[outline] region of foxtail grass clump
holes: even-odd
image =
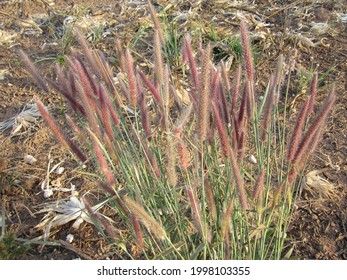
[[[111,238],[120,258],[138,258],[138,250],[128,251],[123,244],[133,243],[141,252],[142,258],[157,259],[279,259],[284,256],[285,238],[305,164],[319,141],[335,99],[333,90],[319,110],[313,107],[317,89],[317,75],[312,76],[311,93],[303,104],[295,123],[290,123],[287,103],[291,72],[286,67],[285,60],[281,55],[265,90],[257,89],[255,85],[256,69],[253,62],[246,24],[241,22],[241,38],[243,49],[243,62],[234,73],[228,73],[224,64],[214,65],[210,44],[200,50],[201,59],[197,59],[189,35],[183,39],[181,73],[173,72],[165,61],[161,46],[165,44],[165,35],[154,12],[154,7],[150,4],[150,13],[155,24],[153,70],[149,72],[136,65],[136,57],[130,49],[124,49],[119,40],[116,44],[120,72],[116,74],[101,53],[88,47],[81,34],[76,35],[85,55],[73,51],[71,57],[66,57],[67,67],[57,66],[57,81],[42,77],[25,53],[21,52],[24,63],[42,88],[49,93],[49,87],[63,95],[81,121],[75,122],[72,117],[67,116],[67,123],[76,137],[69,137],[55,121],[41,102],[37,101],[38,107],[45,121],[60,142],[69,147],[79,161],[86,163],[99,178],[96,186],[102,189],[122,221],[118,226],[127,229],[130,236]],[[182,85],[187,85],[188,103],[180,92]],[[251,164],[248,159],[252,154],[255,159]],[[104,226],[108,232],[112,228]]]

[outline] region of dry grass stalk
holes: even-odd
[[[98,184],[99,187],[111,196],[116,196],[117,194],[113,187],[109,184],[103,181],[99,181]]]
[[[155,84],[160,87],[162,86],[164,73],[164,67],[162,55],[162,43],[159,37],[159,33],[158,30],[155,30],[154,41],[154,54],[155,60],[154,58],[155,66],[154,64],[155,78]]]
[[[84,162],[88,159],[87,158],[77,145],[68,137],[52,117],[48,112],[45,107],[40,101],[36,101],[37,106],[44,120],[55,136],[62,144],[71,149],[71,151],[83,162]]]
[[[288,187],[292,185],[296,179],[299,172],[298,171],[296,167],[294,166],[292,167],[291,167],[287,177],[288,177],[287,184]]]
[[[101,76],[100,69],[98,69],[97,64],[94,58],[94,56],[88,45],[83,36],[79,31],[75,31],[77,39],[83,50],[85,55],[86,55],[88,61],[94,72],[99,75],[99,77]],[[78,54],[75,51],[75,58],[77,58],[76,54]],[[80,62],[82,62],[81,60]]]
[[[306,152],[303,157],[303,158],[298,166],[299,170],[300,169],[304,166],[304,164],[312,153],[315,151],[319,143],[322,138],[323,134],[323,125],[320,129],[315,132],[310,143]]]
[[[230,200],[228,203],[227,208],[224,214],[221,224],[221,235],[224,241],[225,239],[225,242],[228,237],[228,233],[230,225],[230,221],[232,212],[234,205],[233,200]]]
[[[175,187],[177,183],[176,163],[177,153],[176,148],[176,144],[173,139],[170,131],[167,131],[167,144],[168,142],[167,149],[167,173],[168,181],[171,187]]]
[[[95,100],[93,96],[89,97],[87,95],[83,87],[80,82],[77,82],[77,88],[82,101],[82,103],[84,107],[86,115],[85,116],[88,122],[90,128],[96,133],[97,137],[101,139],[102,138],[102,134],[100,128],[97,117],[97,115],[101,116],[101,112],[99,108],[97,106]]]
[[[152,137],[152,135],[150,123],[148,113],[145,94],[142,86],[141,83],[139,76],[137,76],[137,86],[139,94],[138,99],[138,104],[140,111],[140,115],[142,126],[145,132],[147,140],[150,141],[151,141]]]
[[[138,132],[133,125],[132,127],[131,125],[131,131],[135,137],[135,140],[139,143],[137,143],[142,150],[143,148],[143,151],[145,154],[150,164],[150,167],[153,171],[157,178],[159,178],[161,177],[161,173],[154,158],[149,150],[147,144],[146,146],[146,142],[142,141],[142,140]]]
[[[75,55],[75,60],[74,62],[76,66],[76,73],[79,79],[79,80],[83,86],[88,97],[91,98],[97,96],[97,87],[88,68],[86,66],[79,55]]]
[[[296,166],[302,159],[303,155],[307,152],[309,145],[313,140],[314,142],[314,136],[319,136],[316,133],[323,125],[327,118],[334,103],[336,98],[335,93],[335,86],[332,90],[331,94],[327,97],[320,111],[311,125],[308,129],[299,146],[297,152],[296,152],[294,157],[293,164]]]
[[[236,133],[235,134],[237,141],[237,151],[238,155],[238,159],[242,159],[243,158],[244,148],[246,142],[248,125],[248,121],[249,119],[247,113],[247,108],[249,104],[250,86],[249,82],[245,83],[241,102],[237,122],[236,120],[234,129]]]
[[[178,153],[180,157],[181,165],[181,167],[183,171],[187,171],[187,170],[190,165],[189,157],[188,156],[189,152],[187,147],[183,141],[182,139],[178,144]]]
[[[118,60],[119,66],[122,72],[126,73],[126,64],[124,54],[124,52],[121,41],[120,41],[118,37],[115,42],[116,48],[116,53]]]
[[[41,76],[41,75],[35,66],[23,50],[19,50],[19,53],[22,59],[31,75],[35,78],[40,87],[47,92],[48,92],[48,88],[46,84],[46,82]]]
[[[109,221],[108,221],[102,216],[94,211],[88,200],[84,197],[83,196],[83,201],[87,210],[89,214],[93,219],[95,221],[99,222],[104,230],[105,230],[106,234],[113,239],[116,239],[120,237],[121,235],[121,231],[116,228],[112,225],[111,225]]]
[[[288,64],[286,68],[286,71],[289,73],[295,69],[296,64],[298,55],[298,51],[297,48],[295,48],[290,51]]]
[[[211,240],[211,234],[209,231],[207,223],[204,224],[203,219],[202,213],[201,212],[201,208],[196,196],[195,192],[192,187],[188,187],[187,190],[188,199],[190,203],[192,212],[192,217],[195,225],[202,237],[206,238],[206,239],[210,244]]]
[[[63,69],[59,64],[55,65],[55,70],[57,78],[60,82],[60,86],[65,93],[66,91],[69,95],[73,96],[73,90],[76,90],[74,81],[74,77],[72,74],[71,76],[71,71],[63,70]],[[73,78],[72,79],[72,80],[69,79]],[[70,76],[67,75],[69,75],[70,73]]]
[[[100,118],[102,122],[102,124],[107,135],[111,142],[114,140],[114,135],[113,130],[111,125],[111,121],[108,110],[106,102],[106,95],[102,85],[100,85],[99,88],[99,95],[101,110],[101,114]]]
[[[117,106],[121,106],[121,101],[113,80],[113,74],[110,66],[107,62],[102,52],[100,50],[99,52],[95,54],[95,59],[100,70],[102,77],[101,77],[104,82],[105,80],[105,84],[108,90],[114,98],[115,102]]]
[[[237,121],[236,118],[233,117],[232,122],[233,126],[232,126],[233,128],[231,134],[232,132],[231,137],[232,150],[236,153],[238,150],[238,137],[239,133],[237,125]]]
[[[237,131],[239,131],[239,132],[243,130],[243,127],[242,129],[245,119],[245,113],[247,109],[247,102],[249,91],[249,84],[247,83],[245,83],[242,96],[241,102],[238,115],[237,122]]]
[[[226,235],[224,239],[225,247],[225,252],[224,259],[227,260],[231,259],[230,248],[231,248],[230,243],[229,235],[229,231],[227,229],[226,234]]]
[[[120,91],[125,100],[130,103],[130,98],[127,87],[126,86],[123,80],[125,76],[120,73],[117,74],[118,82],[120,87]]]
[[[319,142],[322,137],[322,128],[319,128],[314,134],[311,141],[308,146],[307,150],[304,154],[302,158],[297,164],[292,166],[289,173],[288,178],[288,186],[289,186],[294,183],[294,182],[297,177],[297,176],[302,170],[306,162],[310,156],[315,150]]]
[[[188,34],[185,38],[184,42],[183,57],[183,61],[184,63],[187,59],[188,61],[190,70],[193,80],[194,87],[189,94],[192,101],[192,102],[196,103],[197,101],[197,93],[200,87],[200,85],[197,68],[196,67],[194,56],[191,47],[191,40]]]
[[[92,141],[93,148],[98,165],[102,173],[107,181],[111,186],[115,185],[116,181],[116,180],[111,169],[110,169],[104,154],[100,146],[101,146],[100,140],[97,137],[88,127],[87,129],[88,133]]]
[[[134,231],[136,236],[137,242],[137,243],[140,248],[141,249],[145,247],[145,243],[142,232],[140,225],[138,220],[134,214],[131,215]]]
[[[83,85],[88,91],[88,95],[92,97],[92,94],[96,94],[96,87],[94,82],[89,71],[85,65],[80,55],[73,51],[73,60],[68,60],[70,68],[69,70],[75,74],[76,78],[78,78]]]
[[[155,28],[158,32],[159,37],[161,44],[164,44],[165,41],[161,24],[157,16],[155,9],[150,0],[147,1],[151,17],[154,24]]]
[[[101,181],[98,182],[99,187],[105,191],[105,192],[110,194],[114,198],[124,214],[129,218],[130,217],[130,213],[129,212],[125,206],[124,203],[117,194],[112,185],[111,187],[108,183]]]
[[[105,143],[105,148],[108,154],[108,156],[110,160],[114,165],[118,163],[119,163],[119,156],[117,154],[116,149],[113,143],[110,139],[106,133],[104,133],[103,138],[103,143]]]
[[[285,183],[283,181],[278,187],[274,189],[273,194],[273,196],[271,204],[271,208],[273,209],[277,206],[279,202],[283,191],[287,191],[289,190],[288,186],[286,189]],[[290,184],[287,183],[286,185],[289,186]]]
[[[241,163],[244,156],[245,150],[245,145],[247,140],[248,126],[248,119],[246,116],[244,123],[244,125],[241,132],[239,136],[238,143],[238,159]]]
[[[75,76],[73,72],[74,71],[68,71],[67,75],[68,75],[67,79],[69,83],[69,87],[68,85],[70,95],[73,96],[75,95],[73,94],[77,91],[76,86]],[[63,79],[60,81],[64,81],[61,83],[65,83],[65,80]]]
[[[221,81],[219,81],[218,91],[218,95],[220,100],[221,106],[221,111],[223,114],[223,119],[226,125],[230,124],[230,118],[228,108],[227,100],[226,96],[225,91],[224,89]]]
[[[71,59],[74,58],[75,60],[77,56],[78,58],[79,56],[75,50],[73,48],[71,51],[71,56],[72,58],[69,57],[70,56],[64,55],[64,61],[66,62],[69,67],[69,72],[76,73],[77,73],[77,69],[75,65],[74,60]],[[61,67],[57,65],[56,67]]]
[[[215,100],[218,98],[217,89],[217,88],[219,85],[218,81],[219,82],[221,74],[221,69],[219,66],[215,71],[211,66],[210,73],[211,79],[210,92],[210,96],[211,100]]]
[[[288,177],[288,186],[290,186],[295,180],[298,174],[301,170],[305,162],[314,150],[318,144],[321,134],[322,127],[326,120],[336,99],[335,92],[335,87],[333,87],[331,94],[326,98],[324,103],[319,113],[317,113],[315,119],[303,137],[296,151],[292,161],[292,166],[289,172]]]
[[[221,64],[222,74],[222,78],[226,88],[227,92],[230,92],[231,88],[231,86],[230,81],[228,75],[228,69],[227,71],[225,63],[222,59]]]
[[[206,138],[207,130],[208,126],[209,106],[209,86],[210,60],[210,54],[211,48],[209,44],[204,52],[202,70],[200,83],[202,88],[199,91],[199,98],[198,107],[199,105],[198,114],[197,127],[197,131],[199,138],[200,144],[202,144]]]
[[[175,140],[173,140],[177,142],[177,153],[180,160],[180,166],[181,170],[186,171],[188,170],[189,164],[188,154],[189,154],[187,147],[182,139],[179,131],[175,131],[174,134]]]
[[[143,81],[151,92],[159,104],[160,106],[163,103],[162,98],[157,88],[152,84],[144,73],[137,67],[137,72],[140,76]]]
[[[167,118],[169,113],[170,94],[170,72],[169,67],[166,63],[164,69],[163,89],[163,103],[165,110],[165,114]]]
[[[253,85],[254,79],[254,71],[253,60],[251,52],[250,44],[246,25],[244,21],[242,21],[241,24],[240,28],[241,32],[241,39],[243,50],[243,54],[245,65],[248,81],[250,81]]]
[[[81,113],[85,117],[86,113],[83,107],[80,103],[76,98],[73,93],[77,92],[76,85],[75,77],[73,73],[69,71],[69,79],[70,85],[69,87],[65,87],[63,86],[66,82],[66,81],[65,77],[61,78],[59,78],[60,83],[63,85],[61,86],[59,85],[55,82],[50,79],[47,79],[48,84],[54,89],[62,94],[68,101],[74,111]]]
[[[216,224],[217,220],[217,210],[216,206],[213,191],[210,182],[208,178],[205,178],[205,194],[208,207],[212,219]]]
[[[129,49],[127,49],[126,52],[127,72],[127,76],[129,85],[130,99],[131,106],[135,107],[137,102],[137,94],[136,79],[134,71],[133,60],[133,58]]]
[[[261,141],[266,141],[267,139],[268,134],[271,121],[272,112],[274,104],[275,86],[276,88],[275,82],[275,78],[272,74],[270,81],[270,85],[269,85],[267,97],[264,105],[263,122],[261,138],[260,137]]]
[[[108,94],[103,90],[101,93],[99,93],[103,95],[103,98],[107,107],[108,113],[109,113],[112,120],[114,124],[114,125],[118,126],[120,123],[120,121],[117,114],[115,110]],[[101,88],[103,89],[103,87]]]
[[[277,64],[275,72],[275,79],[274,77],[275,84],[274,82],[275,87],[275,91],[274,95],[277,103],[279,96],[277,96],[278,93],[282,83],[283,74],[284,58],[283,54],[280,54],[277,60]]]
[[[193,103],[191,102],[185,109],[182,113],[177,119],[175,122],[174,127],[175,134],[176,133],[182,134],[181,133],[185,124],[188,123],[191,113],[192,113]]]
[[[253,190],[252,195],[252,199],[256,200],[257,198],[258,200],[259,195],[262,191],[264,186],[265,172],[266,171],[265,168],[262,168],[259,174]]]
[[[224,154],[225,157],[228,158],[230,154],[230,151],[228,137],[225,129],[225,125],[223,125],[223,123],[219,114],[219,112],[215,102],[212,102],[212,107],[215,118],[215,123],[216,121],[217,128],[220,138]]]
[[[241,66],[240,64],[237,68],[233,84],[232,98],[231,105],[231,112],[233,115],[233,119],[235,119],[236,113],[236,108],[237,100],[239,96],[239,91],[240,87],[242,70]]]
[[[306,100],[297,117],[297,118],[288,147],[288,156],[287,158],[289,162],[292,162],[294,158],[295,153],[297,152],[298,144],[302,137],[303,127],[304,127],[307,115],[309,103],[310,99],[306,99]]]
[[[100,108],[98,102],[99,95],[98,89],[91,74],[86,66],[84,65],[82,60],[76,60],[75,63],[77,71],[76,73],[75,71],[76,78],[75,85],[77,92],[79,92],[82,98],[81,98],[83,103],[84,101],[84,106],[89,106],[94,113],[99,116],[101,115]]]
[[[308,116],[313,112],[315,99],[317,91],[318,83],[318,74],[316,71],[313,75],[310,86],[310,89],[309,102],[307,114]]]
[[[237,114],[237,107],[236,109],[237,102],[239,95],[240,86],[242,70],[241,65],[239,65],[236,71],[233,83],[233,87],[231,93],[231,111],[230,109],[231,116],[230,120],[233,128],[231,134],[232,132],[232,147],[235,152],[236,152],[238,148],[238,143],[237,145],[238,140],[239,130],[237,122],[238,121]]]
[[[247,93],[246,108],[246,113],[247,117],[249,120],[252,119],[253,110],[254,106],[254,100],[253,85],[248,80],[247,85],[248,83],[247,89],[248,95]]]
[[[239,167],[234,155],[234,152],[232,151],[229,158],[230,158],[232,170],[233,173],[239,200],[240,204],[242,209],[245,210],[249,209],[248,203],[247,200],[247,195],[244,186],[243,181]]]
[[[136,202],[128,197],[129,196],[124,196],[123,199],[127,206],[131,211],[134,216],[146,227],[148,231],[153,233],[155,237],[161,240],[165,239],[167,235],[164,229],[163,228],[155,219],[148,215],[144,208]]]
[[[84,140],[85,134],[77,125],[74,121],[70,116],[71,115],[65,114],[65,117],[74,133],[75,135],[76,133],[76,135],[79,140]]]
[[[184,106],[185,106],[191,102],[185,98],[187,96],[184,94],[182,95],[180,90],[178,90],[182,88],[177,89],[173,84],[170,84],[169,89],[170,87],[170,94],[172,95],[173,107],[179,111],[177,112],[181,112]]]

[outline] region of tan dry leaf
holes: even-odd
[[[165,231],[162,227],[154,218],[149,215],[143,207],[136,202],[130,198],[124,195],[123,199],[126,204],[130,209],[132,212],[147,229],[151,232],[159,239],[164,240],[167,236]]]
[[[254,237],[255,239],[259,239],[261,236],[261,232],[267,227],[263,224],[260,225],[255,229],[250,232],[250,234],[249,238],[252,239]]]
[[[327,169],[321,169],[319,170],[314,170],[306,174],[305,179],[305,185],[306,189],[310,191],[313,195],[317,196],[320,198],[330,198],[330,199],[336,196],[335,189],[334,185],[332,184],[327,180],[318,175]]]
[[[316,47],[317,44],[312,41],[313,40],[300,34],[296,34],[292,36],[294,36],[295,40],[297,40],[297,44],[299,48],[308,47],[308,48],[312,48]]]
[[[179,98],[184,105],[188,105],[190,102],[189,94],[188,94],[187,90],[186,90],[182,88],[178,89],[176,89],[176,93]]]
[[[11,46],[13,45],[16,38],[18,34],[13,34],[8,32],[4,30],[0,30],[0,46]],[[2,70],[0,71],[4,71],[6,70]]]

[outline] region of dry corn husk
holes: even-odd
[[[21,134],[21,131],[29,128],[35,125],[35,124],[41,116],[41,115],[37,107],[36,103],[27,103],[29,104],[25,105],[21,112],[16,115],[5,121],[0,122],[0,134],[11,128],[12,128],[12,130],[10,136],[13,137],[13,136]]]
[[[57,201],[43,204],[44,208],[37,213],[41,213],[48,212],[44,217],[42,222],[38,224],[35,228],[42,229],[48,232],[48,236],[49,234],[50,228],[61,226],[71,221],[75,221],[71,228],[78,229],[80,225],[84,221],[88,223],[93,224],[93,222],[86,209],[83,200],[75,196],[71,196],[68,200],[64,199],[58,199]],[[94,212],[98,212],[107,202],[106,200],[92,207]],[[107,216],[101,215],[106,219],[112,221]]]
[[[327,180],[318,175],[327,169],[322,169],[320,170],[314,170],[306,174],[305,178],[305,186],[307,190],[311,192],[314,196],[316,196],[320,198],[332,198],[336,196],[335,189],[334,185],[332,184]]]

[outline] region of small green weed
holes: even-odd
[[[0,222],[1,226],[0,247],[0,260],[13,260],[22,258],[27,252],[30,248],[31,247],[27,244],[23,244],[22,242],[17,241],[16,236],[14,233],[10,232],[6,232],[5,215],[4,211],[2,211],[1,221]]]
[[[13,260],[22,258],[28,251],[30,248],[30,246],[17,241],[14,233],[6,233],[5,235],[1,236],[0,241],[0,259],[3,260]]]

